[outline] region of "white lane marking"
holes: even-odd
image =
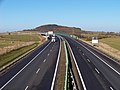
[[[19,74],[31,63],[44,51],[50,44],[51,42],[39,53],[27,64],[16,74],[5,84],[0,88],[0,90],[1,90],[7,85]]]
[[[83,54],[84,56],[84,53]]]
[[[95,70],[99,75],[100,71],[99,73],[98,69],[95,68]]]
[[[40,70],[40,68],[39,68],[36,73],[37,74]]]
[[[51,48],[50,53],[52,50]]]
[[[100,60],[110,68],[119,75],[120,75],[120,72],[119,72],[106,62],[103,60],[98,56],[86,47],[77,41],[73,39],[73,40],[82,46],[90,52]]]
[[[91,62],[89,61],[91,60],[87,59],[88,62]]]
[[[26,86],[25,90],[29,89],[28,88],[28,86]]]
[[[111,87],[110,88],[111,90],[115,90]]]
[[[46,60],[45,58],[43,62],[46,62]]]
[[[61,39],[59,37],[60,43],[60,44],[58,56],[56,65],[54,75],[51,86],[51,89],[49,90],[54,90],[55,78],[56,78],[58,66],[60,58],[61,46]]]
[[[50,55],[49,53],[48,56]]]
[[[79,74],[79,76],[81,80],[84,90],[87,90],[86,86],[83,79],[81,72],[76,61],[75,57],[71,48],[67,40],[65,41],[67,42],[71,52],[76,66],[77,70]]]

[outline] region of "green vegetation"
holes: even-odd
[[[91,41],[92,39],[92,37],[98,37],[98,39],[109,38],[114,38],[112,37],[116,38],[114,37],[119,37],[119,34],[117,34],[113,32],[83,32],[77,37],[79,37],[87,41]]]
[[[120,37],[115,37],[117,38],[106,38],[99,40],[102,42],[106,44],[107,44],[113,48],[118,49],[116,50],[120,50]]]
[[[7,41],[1,41],[0,39],[0,48],[6,47],[9,46],[13,46],[11,45],[15,44],[15,42]]]
[[[31,41],[36,42],[40,41],[39,35],[31,34],[33,35],[27,34],[29,35],[21,35],[23,34],[17,35],[18,34],[13,35],[9,34],[11,35],[0,35],[0,48],[1,48],[14,45],[19,44],[19,42],[25,42],[23,43],[28,42],[33,42]]]
[[[20,56],[24,54],[30,50],[36,47],[41,41],[41,44],[44,40],[43,39],[38,33],[34,32],[27,32],[21,31],[23,32],[16,32],[6,33],[0,34],[0,68],[7,64],[11,62]]]
[[[34,48],[39,44],[37,43],[27,46],[17,49],[5,54],[1,55],[0,56],[0,68],[5,65],[12,61],[18,57],[22,55],[28,51]]]
[[[0,40],[14,41],[21,41],[25,42],[34,41],[38,41],[39,39],[38,34],[37,36],[35,35],[0,35]]]

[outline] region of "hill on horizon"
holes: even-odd
[[[56,33],[66,33],[66,34],[74,34],[74,35],[80,35],[80,34],[82,30],[81,30],[81,28],[76,28],[76,27],[67,27],[67,26],[56,25],[56,24],[48,24],[48,25],[43,25],[35,28],[35,29],[29,30],[29,31],[48,32],[48,31],[52,31]],[[28,30],[27,31],[28,31]]]

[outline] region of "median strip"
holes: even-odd
[[[67,85],[68,79],[68,57],[67,48],[65,42],[64,40],[64,42],[65,53],[66,59],[66,68],[65,77],[65,81],[64,90],[69,90],[68,87],[68,83]]]
[[[65,74],[65,67],[66,67],[65,63],[66,63],[65,57],[65,53],[64,44],[62,40],[61,45],[61,52],[60,59],[58,67],[57,76],[56,77],[55,86],[54,90],[63,90],[64,88]]]

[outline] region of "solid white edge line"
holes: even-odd
[[[113,67],[103,60],[98,56],[86,47],[77,41],[73,39],[75,41],[86,49],[90,52],[100,60],[110,68],[119,75],[120,75],[120,72],[119,72],[113,68]]]
[[[31,63],[44,51],[50,44],[51,42],[39,53],[27,64],[16,74],[5,84],[0,88],[0,90],[1,90],[7,85],[20,73]]]
[[[58,56],[56,66],[53,79],[52,81],[51,88],[50,90],[53,90],[54,89],[55,79],[57,74],[58,66],[60,58],[61,46],[61,39],[58,37],[60,41],[60,44]]]
[[[81,72],[76,61],[75,57],[71,48],[67,40],[65,41],[67,42],[71,52],[76,66],[78,73],[82,83],[84,90],[87,90],[86,86],[83,79]]]
[[[29,89],[28,88],[28,86],[26,86],[25,90]]]

